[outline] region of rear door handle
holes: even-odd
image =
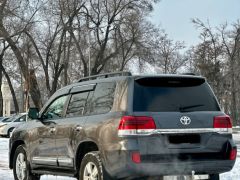
[[[75,131],[80,132],[82,129],[82,127],[80,126],[76,126],[75,129]]]

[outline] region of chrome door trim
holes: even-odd
[[[67,166],[70,167],[68,166],[73,167],[73,159],[72,158],[62,157],[58,157],[58,162],[59,166]]]
[[[55,165],[56,167],[57,163],[57,158],[47,157],[33,157],[32,159],[32,163],[35,164],[44,164],[47,165],[45,164],[50,165]]]
[[[151,134],[169,134],[182,133],[186,134],[184,133],[206,133],[210,132],[219,133],[231,133],[232,131],[232,129],[230,128],[185,128],[183,129],[159,129],[153,130]]]

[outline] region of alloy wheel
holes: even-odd
[[[26,177],[26,173],[27,163],[25,159],[25,155],[23,153],[19,153],[16,160],[16,174],[19,180],[24,180]]]
[[[84,169],[84,173],[83,178],[85,180],[98,180],[99,174],[97,166],[92,162],[88,162],[85,167]]]

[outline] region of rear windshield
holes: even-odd
[[[180,112],[203,111],[220,111],[219,106],[210,88],[204,79],[198,78],[200,79],[190,78],[143,78],[135,81],[134,90],[134,95],[133,110],[136,111],[162,112]]]

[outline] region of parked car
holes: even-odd
[[[9,118],[10,117],[0,117],[0,124],[3,122],[7,121]]]
[[[9,117],[0,117],[0,122],[1,122],[8,118]]]
[[[1,119],[0,122],[0,129],[3,125],[4,126],[12,121],[11,117],[12,119],[12,116],[8,117],[6,117]],[[10,120],[9,121],[9,119],[10,119]]]
[[[0,127],[0,136],[6,137],[10,137],[12,132],[13,132],[14,129],[21,125],[21,124],[26,122],[26,113],[23,113],[13,116],[10,118],[2,122],[3,123]]]
[[[212,91],[205,78],[192,75],[177,75],[133,76],[128,72],[107,74],[80,79],[78,83],[74,83],[59,90],[52,96],[39,113],[36,108],[30,109],[28,115],[32,119],[14,131],[10,139],[9,160],[9,166],[13,171],[15,180],[39,180],[41,175],[48,174],[70,176],[83,180],[95,179],[99,180],[118,179],[137,179],[151,177],[162,177],[166,175],[183,175],[192,176],[197,175],[214,180],[219,179],[219,174],[231,170],[235,162],[237,151],[232,138],[232,126],[231,119],[221,109]]]

